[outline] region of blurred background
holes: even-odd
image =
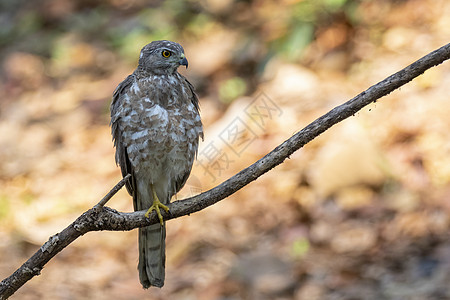
[[[450,1],[441,0],[287,0],[277,1],[255,0],[148,1],[140,0],[46,0],[40,1],[0,0],[0,278],[8,276],[53,235],[99,201],[122,176],[115,165],[109,125],[109,106],[114,88],[135,69],[140,49],[154,39],[171,39],[184,45],[190,68],[179,70],[197,87],[206,134],[191,177],[178,200],[212,188],[261,157],[316,118],[431,51],[447,43],[450,32]],[[137,266],[137,231],[87,233],[50,261],[39,276],[27,283],[11,299],[198,299],[202,300],[281,299],[450,299],[450,243],[448,234],[450,203],[450,65],[448,61],[329,130],[273,170],[229,198],[198,213],[168,222],[166,278],[164,289],[143,290],[139,284]],[[121,211],[132,211],[132,200],[123,189],[107,205]]]

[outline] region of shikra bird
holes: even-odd
[[[168,205],[172,196],[182,188],[190,174],[198,149],[199,138],[203,138],[203,130],[199,110],[198,98],[191,83],[176,70],[182,65],[188,67],[188,63],[181,45],[172,41],[163,40],[151,42],[142,48],[137,69],[117,86],[114,92],[111,107],[111,126],[113,139],[116,150],[115,159],[121,170],[123,177],[131,173],[131,178],[125,186],[132,197],[135,211],[147,210],[146,217],[154,210],[160,219],[160,224],[155,224],[139,229],[139,260],[138,267],[140,281],[144,288],[152,286],[163,287],[165,278],[165,240],[166,234],[165,223],[160,213],[161,209],[168,211]]]

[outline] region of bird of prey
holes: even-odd
[[[178,66],[189,67],[182,45],[171,41],[161,40],[152,42],[142,48],[136,70],[117,86],[114,92],[111,107],[111,126],[113,139],[116,150],[115,159],[121,170],[123,177],[131,173],[131,178],[126,185],[128,191],[133,198],[134,211],[147,210],[146,217],[155,210],[161,222],[139,229],[139,261],[138,266],[140,282],[145,289],[151,286],[163,287],[165,277],[165,223],[160,212],[161,209],[168,211],[168,205],[172,196],[182,188],[190,174],[198,149],[199,138],[203,138],[203,130],[199,110],[198,98],[191,83],[183,76],[177,72]]]

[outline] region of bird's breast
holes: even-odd
[[[198,140],[202,130],[199,114],[194,105],[189,101],[183,98],[175,99],[169,99],[166,103],[159,101],[155,101],[152,94],[141,94],[143,87],[133,87],[133,84],[130,89],[131,93],[127,95],[129,108],[122,119],[123,133],[123,139],[127,147],[128,155],[131,162],[136,170],[142,169],[155,174],[160,172],[171,173],[183,172],[191,167],[198,147]],[[167,92],[167,96],[177,97],[177,95],[171,95]],[[170,105],[170,103],[178,103],[178,105]]]

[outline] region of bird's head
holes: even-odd
[[[159,75],[172,74],[176,72],[177,68],[181,65],[188,67],[188,62],[185,56],[183,47],[179,44],[175,42],[164,40],[157,41],[153,41],[142,48],[140,55],[138,68],[141,68],[142,70],[151,74]]]

